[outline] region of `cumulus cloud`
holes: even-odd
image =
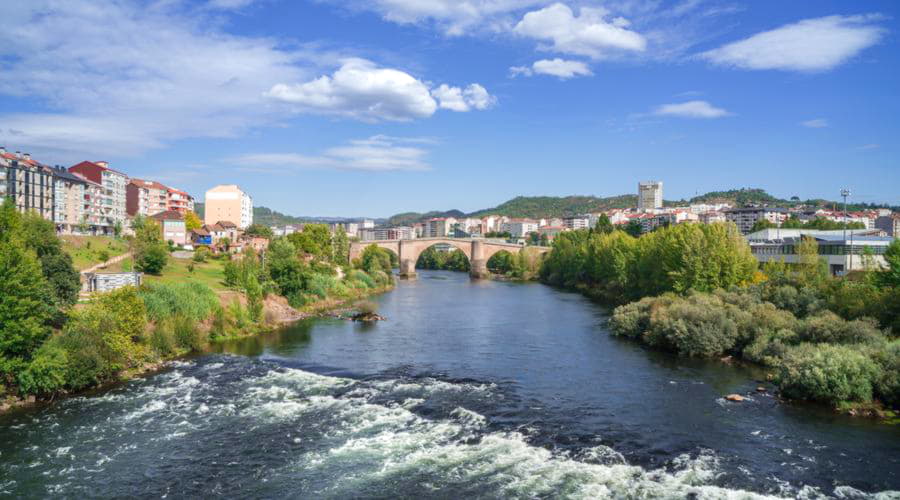
[[[432,94],[439,103],[440,108],[460,112],[467,112],[471,110],[485,110],[492,106],[496,101],[495,97],[489,94],[485,88],[478,84],[472,84],[463,89],[442,84],[431,92]]]
[[[406,138],[377,135],[366,139],[352,140],[345,145],[329,148],[316,155],[308,155],[293,153],[262,153],[248,154],[229,159],[227,162],[245,171],[266,171],[292,169],[325,169],[379,172],[392,171],[423,171],[431,168],[426,159],[428,151],[420,146],[435,143],[431,138]]]
[[[0,112],[0,141],[50,152],[52,161],[65,161],[77,154],[132,155],[184,137],[230,137],[244,132],[249,127],[268,124],[278,119],[265,105],[262,93],[276,82],[303,78],[306,73],[298,63],[309,59],[299,51],[281,50],[273,40],[229,35],[197,24],[197,17],[190,17],[173,5],[157,4],[152,8],[127,0],[100,5],[90,0],[12,2],[4,7],[4,29],[0,31],[0,94],[35,99],[43,108],[40,113]]]
[[[433,90],[424,82],[400,70],[379,67],[372,62],[364,59],[345,59],[340,68],[331,75],[325,75],[304,83],[292,84],[280,83],[273,86],[265,95],[272,99],[293,105],[297,111],[341,116],[366,121],[404,121],[432,116],[439,108],[462,112],[487,109],[495,99],[480,84],[472,84],[464,89],[443,84]]]
[[[700,56],[716,64],[752,70],[767,70],[771,69],[806,72],[826,71],[846,62],[881,39],[886,30],[874,23],[880,20],[880,16],[865,15],[857,16],[840,16],[836,15],[804,20],[754,35],[750,37],[701,54]]]
[[[707,119],[724,117],[732,114],[723,109],[715,107],[706,101],[698,100],[693,100],[685,102],[661,105],[655,109],[654,114],[662,116],[672,116],[688,118],[700,118]]]
[[[560,3],[556,3],[539,10],[528,12],[514,28],[515,33],[545,42],[538,49],[570,54],[579,55],[597,59],[614,52],[631,51],[643,52],[646,47],[646,39],[637,32],[629,30],[629,21],[621,17],[617,17],[607,20],[609,13],[606,9],[582,7],[577,17],[569,6]]]
[[[557,58],[550,60],[540,60],[533,63],[531,67],[525,66],[511,67],[510,71],[513,76],[522,75],[527,76],[531,76],[535,74],[541,74],[555,76],[561,79],[568,79],[580,76],[592,76],[593,74],[588,65],[581,61],[567,60]]]
[[[413,24],[432,23],[448,36],[458,36],[477,29],[490,28],[502,30],[507,22],[506,17],[512,12],[543,3],[547,0],[350,0],[319,0],[356,9],[376,12],[385,20],[399,24]]]
[[[801,122],[801,125],[808,128],[825,128],[829,126],[828,120],[819,118],[821,119],[814,119],[808,120]]]

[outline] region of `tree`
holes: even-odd
[[[262,317],[263,305],[262,301],[263,297],[262,288],[256,276],[251,274],[248,278],[245,288],[247,296],[250,319],[255,322],[259,322]]]
[[[270,240],[275,236],[271,228],[262,224],[252,224],[245,230],[244,235],[265,238]]]
[[[116,221],[113,227],[114,236],[117,238],[121,237],[121,236],[123,232],[123,226],[121,222],[122,221]]]
[[[202,222],[198,215],[194,212],[190,210],[186,212],[184,217],[186,229],[188,232],[196,230],[202,228]]]
[[[34,211],[20,215],[21,225],[21,234],[25,247],[34,251],[41,265],[43,275],[50,287],[53,304],[61,308],[73,305],[76,301],[81,285],[80,276],[73,265],[71,256],[64,251],[60,240],[56,235],[55,227],[53,223],[44,219]]]
[[[158,224],[153,219],[143,218],[136,219],[137,224],[135,236],[132,242],[132,249],[135,268],[140,271],[152,274],[160,274],[167,262],[168,258],[168,248],[161,235],[161,230]]]
[[[800,243],[797,245],[798,263],[799,270],[798,277],[801,283],[810,286],[816,286],[822,284],[829,276],[829,274],[826,261],[819,255],[819,247],[818,243],[814,238],[807,236],[803,236]]]
[[[338,226],[334,234],[332,242],[333,250],[332,254],[334,263],[342,266],[347,264],[349,260],[349,254],[350,244],[348,236],[343,226]]]
[[[392,268],[391,256],[388,251],[372,243],[364,249],[360,257],[361,268],[368,273],[372,273],[377,271],[390,272]]]
[[[298,250],[316,257],[330,259],[332,250],[331,243],[331,234],[327,225],[321,224],[306,224],[302,232],[294,233],[288,236],[290,240]]]
[[[0,296],[0,372],[9,372],[16,362],[29,359],[31,355],[50,334],[50,329],[47,325],[52,313],[51,300],[47,283],[43,276],[39,262],[33,251],[27,249],[21,240],[15,234],[4,234],[0,240],[0,282],[2,289]]]
[[[900,239],[894,239],[885,251],[884,258],[887,264],[887,268],[877,273],[877,283],[882,286],[900,289]]]
[[[609,218],[606,214],[601,214],[595,226],[594,231],[601,234],[608,234],[612,233],[615,229]]]
[[[634,237],[638,237],[642,235],[643,231],[642,225],[639,221],[631,220],[625,225],[624,230],[625,232]]]

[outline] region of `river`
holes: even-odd
[[[539,285],[470,280],[466,274],[429,271],[375,299],[387,321],[367,325],[333,319],[308,320],[270,335],[228,343],[209,354],[179,361],[170,370],[107,390],[0,417],[0,496],[26,498],[50,496],[83,497],[505,498],[699,497],[704,498],[784,497],[899,498],[900,485],[900,429],[806,405],[780,403],[767,393],[755,393],[762,373],[714,362],[680,359],[611,337],[606,331],[607,310],[578,295]],[[742,403],[728,403],[721,397],[731,392],[750,396]]]

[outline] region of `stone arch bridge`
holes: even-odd
[[[447,244],[463,252],[470,261],[470,275],[474,278],[482,278],[488,276],[487,261],[495,254],[501,251],[507,251],[511,253],[517,253],[520,249],[527,248],[543,253],[549,252],[550,248],[537,246],[525,247],[514,243],[500,242],[485,239],[436,237],[438,238],[422,238],[402,240],[380,240],[355,242],[351,243],[349,257],[351,261],[359,257],[365,248],[373,244],[391,251],[398,255],[400,263],[400,277],[405,278],[414,278],[416,274],[415,267],[421,253],[430,247],[437,244]]]

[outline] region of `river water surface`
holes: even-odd
[[[422,272],[418,281],[401,282],[395,290],[376,299],[388,321],[367,325],[332,319],[309,320],[274,334],[219,346],[220,352],[181,361],[168,371],[93,395],[68,399],[46,407],[0,416],[0,497],[83,497],[448,498],[602,498],[606,497],[721,498],[783,497],[898,498],[900,487],[900,429],[807,406],[783,404],[755,390],[764,374],[718,363],[679,359],[611,337],[606,330],[607,311],[582,297],[536,284],[472,282],[462,273]],[[721,396],[734,392],[750,395],[744,403],[727,403]]]

